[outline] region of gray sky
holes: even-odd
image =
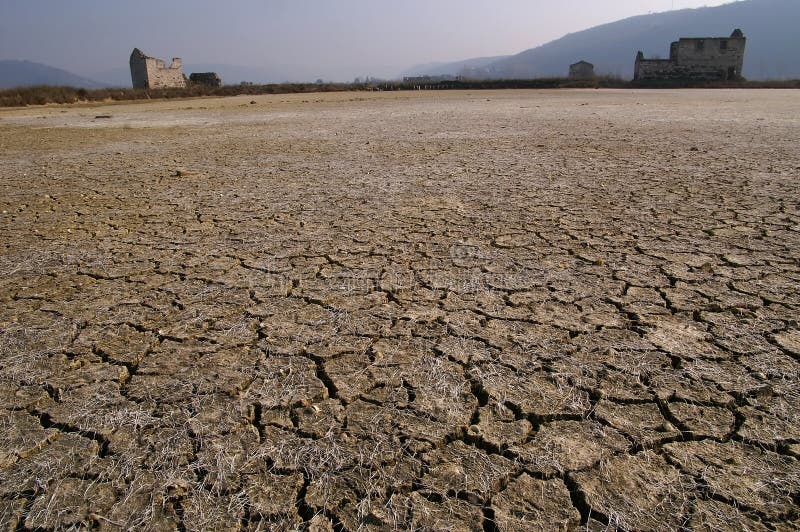
[[[133,47],[139,47],[149,55],[166,58],[180,56],[188,63],[218,63],[266,68],[285,67],[301,73],[319,72],[319,76],[347,81],[356,75],[392,76],[416,64],[516,53],[573,32],[634,15],[682,8],[721,5],[731,0],[229,0],[0,0],[0,59],[26,59],[86,74],[127,67],[127,60]]]

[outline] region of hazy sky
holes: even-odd
[[[516,53],[569,33],[634,15],[684,8],[719,5],[731,0],[230,0],[0,0],[0,59],[28,59],[84,74],[125,67],[132,48],[139,47],[149,55],[166,58],[180,56],[188,63],[221,63],[265,68],[289,64],[307,71],[319,70],[321,76],[351,79],[353,75],[392,76],[415,64]]]

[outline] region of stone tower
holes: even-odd
[[[181,88],[186,88],[186,80],[182,70],[182,60],[179,58],[173,58],[172,63],[168,68],[163,60],[158,59],[147,56],[139,49],[135,48],[130,57],[130,64],[132,83],[133,88],[138,89]]]

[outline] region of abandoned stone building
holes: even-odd
[[[189,77],[189,81],[191,84],[208,86],[211,87],[222,87],[222,81],[219,75],[215,72],[206,72],[204,73],[191,73]]]
[[[573,64],[569,66],[569,79],[591,79],[595,77],[594,66],[593,64],[583,60]]]
[[[679,81],[683,80],[706,81],[733,80],[741,78],[746,43],[746,39],[740,29],[736,29],[729,37],[691,38],[683,38],[671,44],[669,59],[646,59],[640,50],[637,54],[634,77],[634,81],[663,81],[670,80]]]
[[[137,48],[133,50],[130,59],[130,68],[133,88],[140,89],[185,88],[187,84],[182,68],[182,60],[179,58],[173,58],[172,63],[168,68],[163,60],[158,59],[147,56]]]

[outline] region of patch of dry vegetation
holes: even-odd
[[[800,89],[800,80],[697,82],[662,82],[658,81],[630,82],[614,76],[599,76],[589,80],[577,80],[561,78],[438,81],[424,82],[316,83],[247,84],[214,87],[196,84],[180,89],[154,89],[150,90],[121,88],[91,89],[57,86],[41,86],[14,88],[0,90],[0,107],[22,107],[34,105],[86,103],[112,101],[127,101],[249,95],[341,92],[350,91],[405,91],[423,88],[427,90],[488,90],[511,89],[651,88],[763,89]]]

